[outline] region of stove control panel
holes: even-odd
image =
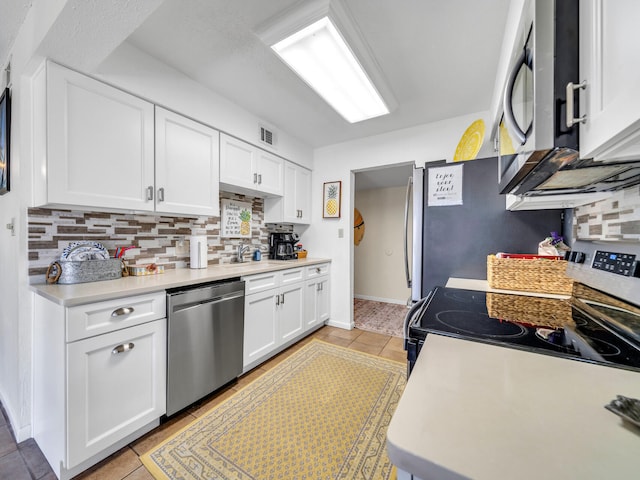
[[[625,276],[640,276],[640,268],[638,268],[636,260],[636,255],[624,253],[596,250],[593,259],[592,268],[601,270]]]

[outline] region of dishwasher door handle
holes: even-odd
[[[244,292],[235,292],[233,293],[219,296],[205,300],[203,300],[187,303],[175,305],[171,311],[173,313],[193,308],[204,305],[210,304],[214,304],[242,297],[244,296]]]

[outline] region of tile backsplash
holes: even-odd
[[[596,240],[640,242],[640,185],[616,193],[610,198],[594,203],[574,208],[573,225],[573,238],[583,240]]]
[[[113,258],[116,247],[136,246],[125,254],[125,262],[130,265],[155,263],[169,269],[188,267],[190,254],[188,237],[193,234],[206,234],[208,238],[208,264],[228,263],[235,254],[240,243],[251,244],[253,248],[246,254],[247,258],[255,248],[260,248],[266,256],[268,247],[268,231],[264,221],[264,203],[262,198],[244,196],[221,191],[220,198],[252,203],[251,239],[242,238],[220,238],[220,217],[177,217],[147,214],[110,213],[88,211],[35,208],[28,209],[28,229],[29,233],[28,250],[30,283],[44,283],[47,269],[51,262],[58,260],[63,249],[71,242],[82,240],[91,240],[103,244]]]

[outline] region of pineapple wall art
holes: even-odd
[[[221,199],[222,206],[221,223],[221,236],[224,238],[251,238],[252,207],[251,203],[233,200]]]
[[[341,181],[335,181],[333,182],[325,182],[323,188],[323,218],[340,218],[341,200]]]

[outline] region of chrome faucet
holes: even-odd
[[[248,251],[249,251],[250,247],[250,245],[246,245],[240,244],[237,251],[236,261],[240,263],[244,262],[243,254]]]

